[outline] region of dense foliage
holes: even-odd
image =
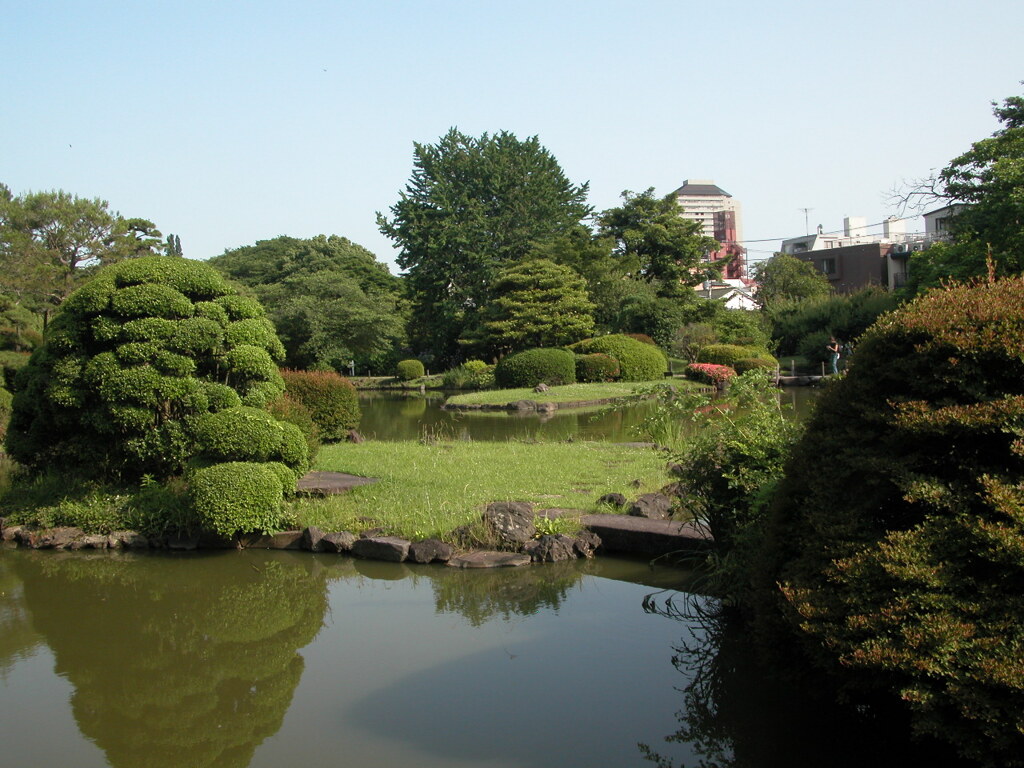
[[[540,348],[527,350],[506,356],[499,361],[495,369],[496,384],[502,388],[510,388],[533,387],[543,383],[551,386],[575,383],[575,359],[574,354],[564,349]]]
[[[593,334],[594,325],[592,313],[595,306],[588,300],[585,280],[569,267],[544,259],[531,259],[508,266],[497,275],[491,290],[492,298],[484,308],[482,324],[477,336],[469,335],[464,340],[485,353],[499,355],[530,348],[560,346],[574,342]]]
[[[431,352],[448,362],[458,357],[457,339],[478,322],[477,312],[491,299],[490,288],[499,270],[526,257],[535,242],[567,233],[592,211],[586,202],[587,184],[576,186],[567,179],[553,156],[534,137],[521,141],[509,132],[470,137],[453,128],[435,144],[414,144],[413,173],[398,202],[390,208],[391,219],[378,215],[379,229],[402,249],[397,261],[405,271],[418,322],[412,330],[414,343],[419,352]]]
[[[253,289],[275,324],[285,348],[287,365],[297,368],[325,368],[347,373],[353,364],[361,370],[372,369],[380,372],[390,370],[405,339],[406,305],[401,297],[402,283],[367,250],[343,237],[320,235],[309,239],[281,237],[226,251],[208,262],[226,275]]]
[[[424,376],[425,372],[425,368],[422,362],[418,359],[407,359],[398,362],[396,366],[396,373],[399,380],[404,381],[410,381]]]
[[[763,590],[773,593],[776,582],[782,586],[779,603],[792,629],[806,640],[807,653],[825,668],[851,670],[844,678],[878,686],[901,698],[911,710],[916,729],[950,741],[964,754],[992,765],[1020,765],[1024,754],[1024,681],[1021,664],[1024,627],[1024,278],[935,291],[884,317],[862,337],[847,374],[822,396],[788,465],[771,515]]]
[[[620,366],[618,360],[604,353],[581,354],[576,356],[576,380],[581,383],[608,382],[616,380],[620,374]]]
[[[92,268],[135,257],[161,252],[161,234],[149,220],[124,217],[109,210],[109,205],[105,200],[80,198],[63,191],[35,192],[14,196],[6,186],[0,184],[0,290],[21,307],[46,317],[75,289],[91,276]]]
[[[622,334],[613,334],[583,341],[573,345],[573,349],[580,354],[604,353],[610,356],[618,362],[620,370],[619,379],[623,381],[645,381],[662,378],[667,368],[667,358],[659,348]]]
[[[206,264],[177,258],[156,256],[125,261],[108,268],[66,300],[47,330],[45,345],[36,350],[20,376],[6,448],[19,463],[36,470],[57,466],[80,474],[136,479],[148,474],[161,478],[179,473],[195,450],[191,419],[196,415],[242,405],[261,407],[281,393],[283,386],[275,364],[284,352],[257,301],[234,295],[221,276]]]
[[[797,302],[805,299],[823,297],[831,294],[831,287],[827,278],[812,264],[787,254],[778,253],[757,266],[755,275],[758,285],[757,299],[763,308],[770,309],[781,302]]]
[[[317,426],[319,437],[329,442],[344,439],[349,431],[357,427],[360,419],[360,410],[356,391],[351,382],[336,373],[328,371],[306,371],[282,370],[281,374],[285,383],[287,394],[307,408]]]
[[[740,360],[759,359],[764,360],[767,366],[774,368],[777,362],[765,348],[743,346],[732,344],[711,344],[702,347],[697,356],[697,361],[701,363],[708,363],[735,367]]]

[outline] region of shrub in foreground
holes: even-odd
[[[952,742],[963,755],[991,765],[1024,764],[1024,686],[1020,650],[1024,645],[1024,458],[1024,278],[1016,278],[931,292],[881,319],[861,337],[846,376],[829,387],[819,400],[788,465],[768,525],[762,591],[780,597],[775,605],[762,605],[766,618],[779,608],[813,660],[889,692],[909,706],[916,730]]]
[[[729,380],[736,376],[736,372],[733,367],[722,365],[718,365],[706,363],[692,363],[687,366],[685,370],[685,374],[687,378],[720,388],[726,384]]]
[[[280,515],[283,496],[283,487],[280,474],[271,464],[251,462],[226,462],[194,470],[189,477],[190,495],[204,528],[226,538],[236,534],[272,530],[276,527]]]
[[[539,348],[525,351],[506,356],[496,365],[495,374],[497,385],[502,388],[534,387],[543,382],[551,386],[575,383],[575,359],[572,353],[564,349]]]

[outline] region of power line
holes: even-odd
[[[883,221],[871,224],[858,225],[858,229],[865,229],[880,226],[887,222],[896,221],[903,221],[918,218],[918,216],[910,217],[897,217],[889,218]],[[769,242],[781,240],[793,239],[791,235],[786,237],[781,237],[757,239],[752,239],[733,241],[728,241],[731,243],[741,244],[748,243]],[[840,229],[819,233],[825,235],[830,235],[842,233],[846,234],[844,229]]]

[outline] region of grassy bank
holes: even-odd
[[[663,386],[669,383],[683,388],[700,386],[688,381],[675,379],[668,382],[662,380],[647,382],[625,382],[574,384],[552,387],[544,393],[537,393],[531,388],[508,389],[471,392],[450,397],[447,402],[454,405],[502,405],[522,400],[530,400],[538,402],[563,403],[632,397],[658,386]]]
[[[633,499],[641,493],[655,491],[667,483],[665,454],[653,450],[603,443],[443,442],[429,446],[416,442],[369,442],[361,444],[338,444],[323,448],[316,468],[379,478],[379,482],[324,500],[305,500],[292,504],[289,513],[297,526],[315,525],[325,530],[348,530],[357,532],[374,527],[384,528],[387,533],[408,538],[447,537],[456,527],[477,522],[486,503],[493,501],[530,501],[541,507],[557,507],[597,511],[596,498],[615,491]],[[640,487],[634,487],[633,480],[640,480]]]

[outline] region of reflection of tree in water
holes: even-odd
[[[27,657],[40,641],[38,634],[33,629],[25,608],[22,582],[13,569],[13,559],[0,557],[0,677],[4,677],[18,660]]]
[[[544,608],[558,611],[568,590],[581,579],[585,563],[563,562],[516,568],[476,569],[435,568],[424,571],[431,580],[437,613],[449,612],[461,614],[474,626],[480,626],[495,617],[507,621],[514,616],[529,616]]]
[[[687,622],[690,633],[674,651],[671,664],[688,679],[683,689],[683,708],[676,713],[680,728],[664,740],[669,743],[686,744],[699,758],[700,768],[785,768],[824,765],[834,768],[862,768],[866,765],[895,764],[961,766],[937,743],[912,742],[909,737],[909,724],[905,716],[880,702],[839,703],[828,680],[820,678],[805,664],[791,670],[782,666],[782,654],[772,653],[773,666],[767,668],[746,625],[709,598],[667,592],[645,597],[644,610]],[[641,753],[660,768],[670,768],[674,764],[652,746],[640,745]]]
[[[39,556],[18,558],[18,567],[25,584],[26,601],[34,624],[54,653],[57,671],[75,686],[71,704],[81,732],[103,748],[112,766],[248,766],[256,746],[279,729],[303,670],[303,661],[296,651],[310,642],[321,628],[326,609],[325,578],[314,574],[310,558],[257,559],[232,553],[203,557],[62,556],[41,552]]]

